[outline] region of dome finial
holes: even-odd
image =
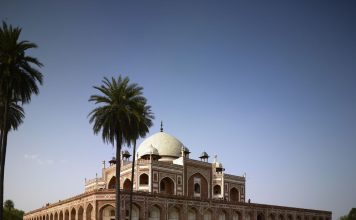
[[[163,121],[161,121],[160,133],[161,132],[163,132]]]

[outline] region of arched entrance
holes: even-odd
[[[246,213],[245,218],[245,220],[252,220],[253,218],[252,217],[252,213]]]
[[[204,176],[199,173],[197,173],[188,178],[188,196],[191,197],[209,198],[208,187],[208,183],[204,177]]]
[[[233,201],[238,202],[239,200],[239,192],[234,186],[230,191],[230,201]]]
[[[77,211],[73,208],[72,207],[71,214],[71,220],[75,220],[76,212]]]
[[[219,215],[218,220],[226,220],[227,219],[227,215],[225,211],[222,211]]]
[[[63,219],[68,220],[69,220],[69,211],[67,209],[65,212],[65,218]]]
[[[188,212],[188,220],[196,220],[197,218],[197,214],[195,213],[197,213],[195,209],[190,209]]]
[[[258,213],[257,216],[257,220],[265,220],[265,217],[263,213]]]
[[[275,220],[275,216],[272,212],[268,217],[268,220]]]
[[[173,207],[169,209],[168,218],[168,220],[179,220],[179,210],[177,208]]]
[[[156,206],[152,206],[149,211],[149,220],[160,220],[160,209]]]
[[[137,205],[133,204],[132,209],[132,220],[139,220],[139,212],[140,214],[139,207]]]
[[[242,216],[240,212],[236,211],[234,212],[233,212],[232,216],[232,220],[242,220],[241,216]]]
[[[83,215],[84,211],[83,207],[80,206],[78,210],[78,220],[83,220]]]
[[[203,214],[203,220],[212,220],[212,212],[209,210],[205,210]]]
[[[101,209],[99,213],[100,217],[102,218],[99,219],[104,220],[115,220],[115,209],[114,207],[110,205],[107,205],[102,208]]]
[[[89,204],[86,209],[86,220],[94,220],[93,213],[93,206],[90,204]]]
[[[160,193],[168,194],[173,195],[174,193],[174,184],[173,180],[168,177],[163,178],[160,182]]]

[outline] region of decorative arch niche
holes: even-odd
[[[172,195],[176,194],[175,193],[174,186],[175,186],[174,182],[171,178],[167,177],[163,178],[160,182],[160,193]]]
[[[234,187],[230,189],[230,201],[238,202],[241,200],[239,199],[240,195],[239,190],[236,188]]]
[[[208,189],[208,183],[204,176],[203,175],[199,173],[196,173],[190,177],[188,181],[188,196],[193,197],[197,197],[197,196],[201,198],[209,198]],[[198,191],[199,188],[199,193]]]

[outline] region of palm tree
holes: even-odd
[[[1,28],[0,26],[0,93],[3,107],[2,122],[0,126],[0,155],[1,160],[0,187],[0,203],[3,204],[3,189],[5,164],[7,140],[7,135],[9,131],[9,127],[7,126],[10,110],[11,103],[15,100],[21,102],[22,104],[30,102],[32,93],[37,95],[39,91],[37,84],[42,84],[42,74],[31,65],[34,65],[41,68],[42,64],[35,58],[25,54],[28,49],[37,48],[36,44],[26,41],[19,41],[19,37],[21,33],[21,28],[18,27],[14,28],[10,25],[9,27],[4,21]],[[2,209],[0,209],[0,216],[2,216]]]
[[[129,219],[131,220],[132,218],[132,201],[133,193],[134,171],[135,166],[136,150],[136,143],[137,139],[141,137],[142,139],[148,133],[149,129],[153,124],[152,121],[154,118],[154,116],[151,110],[151,106],[147,105],[145,103],[140,110],[140,111],[135,114],[132,121],[131,126],[134,126],[133,127],[130,131],[130,139],[132,143],[133,147],[133,156],[131,173],[130,194],[130,202]]]
[[[2,142],[2,146],[6,146],[5,147],[1,147],[1,162],[0,166],[1,180],[1,203],[2,205],[3,197],[3,184],[4,178],[5,164],[6,152],[7,138],[8,132],[12,130],[16,130],[23,121],[24,116],[24,111],[22,107],[18,105],[15,101],[11,101],[9,105],[8,110],[6,128],[5,130],[1,129],[1,135],[3,138]],[[3,99],[0,95],[0,115],[3,115],[5,110],[4,105]],[[4,209],[0,208],[0,216],[3,216],[3,210]],[[0,124],[3,124],[3,119],[4,118],[0,117]],[[5,205],[7,204],[5,201]]]
[[[115,219],[118,220],[121,218],[120,205],[120,181],[121,159],[120,154],[122,146],[124,143],[130,145],[130,136],[133,132],[129,130],[135,129],[135,127],[131,125],[135,115],[137,115],[140,110],[145,105],[146,100],[142,95],[143,88],[134,83],[130,84],[128,76],[123,78],[119,75],[118,79],[112,78],[110,81],[107,77],[102,81],[103,85],[99,86],[93,86],[102,94],[98,95],[92,95],[89,100],[100,106],[96,108],[89,113],[90,118],[89,122],[93,124],[93,130],[95,135],[101,132],[103,141],[111,144],[116,147],[116,215]]]

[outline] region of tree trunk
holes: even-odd
[[[132,209],[133,191],[134,175],[135,164],[136,154],[136,139],[133,144],[133,157],[131,173],[130,191],[130,200],[129,204],[130,204],[129,216],[129,220],[133,219],[132,218]],[[137,180],[136,181],[137,183]]]
[[[7,128],[7,124],[8,104],[8,100],[6,97],[4,100],[4,109],[3,124],[1,130],[2,130],[1,135],[0,144],[1,144],[0,148],[1,152],[0,173],[0,206],[1,204],[0,211],[0,220],[2,220],[3,216],[3,209],[4,189],[4,179],[5,163],[6,153],[7,135],[8,133]]]
[[[1,166],[0,170],[1,174],[0,178],[1,183],[0,190],[0,199],[1,205],[2,203],[3,205],[4,195],[4,182],[5,166],[6,154],[6,150],[7,140],[8,132],[4,132],[2,147],[1,153],[2,151],[1,160]],[[4,206],[2,205],[0,211],[1,217],[0,215],[0,220],[2,220],[3,211],[2,207]]]
[[[120,158],[121,150],[121,144],[120,146],[121,140],[120,142],[119,138],[117,134],[116,145],[116,183],[116,211],[115,220],[120,220],[121,218],[121,206],[120,193],[120,180],[121,162],[121,156]]]

